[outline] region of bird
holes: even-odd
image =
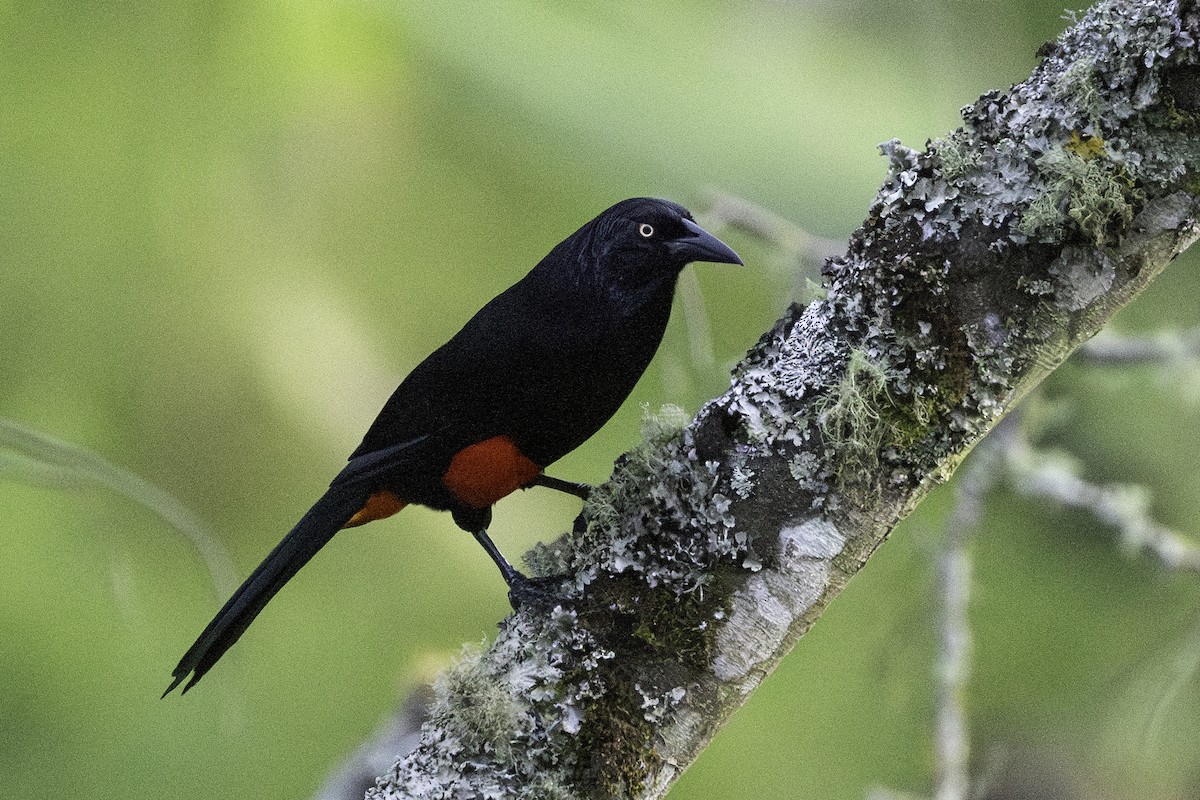
[[[486,304],[452,338],[421,362],[402,380],[330,486],[229,599],[178,662],[163,698],[187,679],[181,694],[193,687],[235,643],[272,597],[340,530],[385,518],[412,504],[450,512],[456,525],[474,536],[500,570],[515,609],[535,582],[510,565],[487,534],[494,503],[516,490],[540,485],[587,498],[588,486],[545,475],[543,470],[590,438],[616,413],[652,360],[667,327],[677,279],[686,265],[697,261],[743,265],[736,251],[698,225],[685,207],[663,199],[641,197],[618,201],[554,247],[528,274]]]

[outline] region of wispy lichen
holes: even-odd
[[[1065,144],[1041,156],[1036,162],[1047,181],[1046,191],[1031,202],[1016,228],[1031,238],[1060,241],[1073,227],[1081,232],[1085,240],[1097,246],[1118,243],[1132,222],[1136,206],[1145,196],[1126,175],[1124,167],[1108,158],[1101,139],[1097,137],[1084,138],[1074,131]]]
[[[952,134],[944,138],[936,140],[930,144],[930,151],[936,154],[939,164],[939,171],[943,178],[950,182],[957,181],[980,166],[981,156],[969,143],[964,136]]]
[[[495,678],[482,658],[480,648],[471,648],[465,651],[456,666],[442,674],[435,683],[437,702],[434,721],[443,725],[449,735],[456,737],[467,749],[494,754],[499,761],[510,761],[516,731],[517,707],[514,699]]]
[[[1098,74],[1095,58],[1083,57],[1068,66],[1057,79],[1051,88],[1051,96],[1066,108],[1073,109],[1075,114],[1088,122],[1087,128],[1094,136],[1102,129],[1101,116],[1103,106],[1098,84]]]

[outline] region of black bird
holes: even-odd
[[[417,366],[399,385],[329,488],[238,589],[179,661],[165,695],[191,675],[184,692],[196,683],[237,640],[270,599],[338,530],[389,516],[411,503],[451,512],[456,525],[473,534],[501,570],[515,605],[530,582],[504,559],[487,535],[493,503],[516,490],[537,484],[585,496],[587,487],[542,475],[544,469],[588,439],[618,410],[654,356],[667,326],[676,281],[685,264],[696,261],[742,264],[735,251],[697,225],[686,208],[665,200],[635,197],[612,206],[563,241],[522,279],[484,306],[456,335]]]

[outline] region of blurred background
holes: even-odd
[[[326,486],[401,376],[576,227],[616,200],[641,193],[671,197],[703,214],[717,192],[743,197],[818,236],[841,241],[860,223],[886,169],[875,144],[895,136],[915,147],[958,126],[958,108],[1029,75],[1038,46],[1064,28],[1063,6],[1042,0],[553,2],[193,2],[43,3],[0,2],[0,417],[88,450],[179,497],[228,549],[237,580],[247,574]],[[338,537],[272,604],[227,658],[186,698],[159,699],[172,667],[232,588],[171,525],[127,497],[10,451],[0,463],[0,785],[9,797],[306,798],[411,688],[468,642],[481,643],[508,609],[502,583],[480,548],[443,516],[417,509]],[[1112,531],[1088,516],[999,492],[974,543],[974,677],[968,692],[975,773],[991,776],[989,797],[1193,798],[1200,794],[1197,580],[1120,551]],[[932,562],[954,486],[923,503],[672,791],[672,798],[859,798],[874,787],[927,793],[931,784]],[[749,267],[702,265],[687,273],[670,331],[655,362],[618,418],[552,472],[596,483],[638,438],[642,404],[697,407],[726,386],[728,368],[816,274],[778,244],[721,227]],[[1195,374],[1147,369],[1104,371],[1070,363],[1047,383],[1059,420],[1049,438],[1083,459],[1089,478],[1150,486],[1153,514],[1176,530],[1197,531],[1200,423]],[[1183,258],[1115,322],[1125,332],[1196,324],[1200,277],[1194,255]],[[579,502],[541,490],[500,503],[492,535],[511,557],[568,527]]]

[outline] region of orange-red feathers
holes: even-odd
[[[362,508],[358,511],[345,523],[344,528],[355,527],[372,521],[390,516],[404,508],[408,504],[389,491],[384,490],[372,493]]]
[[[460,502],[477,509],[487,508],[505,496],[526,485],[542,472],[542,468],[528,459],[508,436],[496,436],[467,447],[456,454],[443,478],[443,482]]]

